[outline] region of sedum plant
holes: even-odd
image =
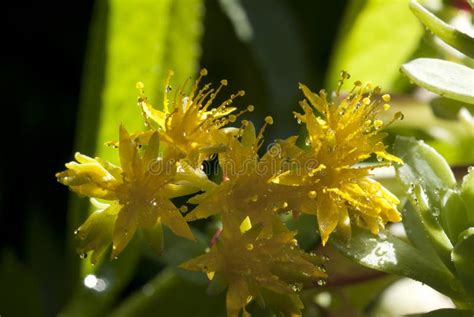
[[[320,234],[323,246],[332,236],[346,244],[358,239],[357,232],[366,232],[368,239],[376,239],[384,230],[386,223],[401,221],[401,216],[396,207],[400,201],[369,175],[377,167],[403,163],[402,159],[389,153],[383,142],[384,128],[403,116],[398,113],[387,124],[379,119],[379,113],[389,110],[390,95],[381,95],[381,88],[357,81],[349,94],[341,97],[340,88],[350,76],[343,71],[337,91],[329,96],[323,90],[317,95],[301,84],[305,99],[300,103],[303,113],[294,113],[298,122],[305,125],[309,137],[300,145],[297,135],[272,143],[264,152],[262,147],[265,127],[273,124],[273,118],[267,117],[264,125],[258,132],[250,121],[242,120],[239,127],[230,127],[244,112],[253,110],[253,105],[239,112],[232,105],[241,91],[214,107],[217,95],[227,83],[224,79],[216,90],[209,84],[200,87],[200,81],[207,71],[203,69],[191,88],[186,89],[186,84],[172,95],[170,85],[166,85],[162,110],[154,108],[145,96],[143,83],[136,84],[139,91],[138,103],[144,118],[145,130],[130,134],[120,125],[118,141],[107,142],[118,149],[120,167],[99,158],[91,158],[78,153],[75,162],[66,164],[67,169],[57,174],[58,180],[80,195],[89,196],[96,209],[76,231],[79,242],[78,252],[84,256],[91,252],[91,262],[96,263],[104,254],[116,259],[138,230],[159,253],[164,247],[162,225],[167,226],[174,234],[189,239],[195,239],[188,222],[212,216],[217,218],[221,225],[205,253],[182,264],[181,268],[205,272],[211,282],[210,289],[217,292],[227,288],[226,304],[228,317],[249,316],[246,306],[252,301],[287,315],[301,315],[302,303],[298,295],[304,288],[324,285],[326,277],[325,257],[305,252],[298,244],[295,231],[289,230],[282,216],[291,212],[296,220],[301,213],[316,215],[314,230]],[[216,173],[209,176],[202,170],[203,162],[217,162]],[[170,199],[186,196],[187,204],[177,207]],[[194,207],[188,212],[188,204]]]

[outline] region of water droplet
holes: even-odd
[[[322,286],[326,284],[326,281],[321,279],[320,279],[318,280],[317,281],[317,285]]]
[[[182,205],[179,209],[182,213],[184,213],[188,211],[188,207],[186,205]]]
[[[415,184],[414,183],[410,183],[407,191],[407,194],[412,194],[415,188]]]
[[[87,257],[87,253],[82,253],[79,255],[81,259],[86,259]]]
[[[165,90],[167,93],[171,91],[172,91],[172,86],[168,85],[167,85],[165,89]]]
[[[77,229],[74,231],[74,235],[77,235],[78,234],[80,229]]]
[[[249,252],[250,251],[254,249],[254,245],[250,243],[248,244],[247,244],[246,248]]]
[[[317,192],[313,190],[314,191],[309,191],[308,193],[308,197],[311,199],[315,199],[317,196]]]

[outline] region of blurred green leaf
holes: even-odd
[[[416,314],[404,315],[407,317],[472,317],[472,311],[467,310],[451,309],[441,309],[433,311],[426,313]]]
[[[474,70],[466,66],[443,60],[427,58],[419,58],[402,65],[401,70],[412,81],[416,84],[428,90],[443,96],[463,102],[474,104]]]
[[[437,97],[430,102],[430,105],[435,116],[439,118],[451,120],[457,120],[459,112],[462,108],[469,109],[470,113],[474,113],[474,105],[473,105],[455,100],[441,97]]]
[[[405,62],[417,48],[423,32],[415,17],[407,9],[407,3],[403,1],[369,0],[365,1],[353,0],[349,6],[345,19],[351,20],[340,31],[337,43],[333,51],[333,55],[327,76],[326,87],[335,87],[340,77],[340,70],[347,70],[355,80],[371,81],[389,90],[393,89],[395,82],[399,76],[399,65]]]
[[[442,206],[441,204],[440,193],[450,188],[455,188],[456,182],[449,166],[442,156],[441,156],[432,148],[424,143],[413,138],[397,137],[394,144],[394,154],[401,158],[405,163],[396,167],[397,176],[406,189],[411,195],[411,201],[419,215],[425,231],[435,249],[438,253],[445,264],[449,267],[451,266],[450,256],[452,247],[451,243],[438,221]]]
[[[471,300],[470,304],[474,309],[474,240],[474,227],[470,227],[461,233],[460,232],[458,242],[455,246],[452,253],[452,258],[457,272],[459,276],[459,279],[463,284],[466,289],[470,291],[471,296]]]
[[[80,280],[80,284],[75,286],[75,292],[71,300],[61,313],[61,316],[70,317],[83,317],[81,316],[95,317],[104,316],[112,306],[116,298],[130,281],[135,273],[137,265],[139,261],[140,250],[139,239],[135,236],[121,254],[118,259],[111,261],[105,259],[101,265],[97,265],[96,271],[87,274]]]
[[[225,293],[215,296],[210,296],[206,294],[206,286],[201,284],[196,284],[177,275],[171,268],[163,271],[157,276],[125,300],[108,316],[115,317],[133,317],[138,316],[142,317],[153,316],[182,316],[205,317],[223,317],[226,315],[225,311]]]
[[[116,150],[103,146],[106,141],[117,139],[118,126],[122,123],[131,131],[138,131],[144,128],[140,111],[136,105],[138,93],[135,86],[138,81],[145,83],[146,93],[157,108],[161,108],[164,89],[164,81],[170,68],[175,70],[176,76],[173,80],[180,85],[197,70],[202,29],[203,4],[201,0],[161,0],[157,1],[141,0],[130,2],[118,0],[101,0],[96,2],[90,32],[90,36],[84,70],[76,141],[78,150],[114,162],[118,161]],[[106,308],[127,284],[133,275],[139,255],[138,251],[131,250],[122,254],[119,260],[111,263],[107,261],[93,268],[87,260],[83,262],[82,278],[95,271],[110,279],[108,288],[101,292],[86,289],[82,284],[75,296],[65,310],[65,314],[83,316],[87,306],[91,312],[87,316],[102,315]],[[86,201],[75,198],[71,202],[69,214],[71,233],[84,218],[89,207]],[[130,246],[126,249],[135,248],[140,251],[140,246]],[[70,249],[75,249],[72,241]]]
[[[36,279],[28,267],[21,263],[11,251],[4,249],[1,255],[0,264],[0,279],[1,283],[0,292],[0,315],[5,317],[10,316],[34,317],[41,316],[45,316]]]
[[[433,33],[445,42],[461,52],[472,58],[474,55],[474,39],[468,35],[447,24],[443,21],[426,9],[415,0],[410,0],[410,8],[417,18]]]
[[[468,174],[463,178],[463,182],[461,188],[461,196],[464,201],[466,205],[470,207],[467,211],[468,215],[467,215],[470,226],[474,226],[474,208],[472,208],[474,205],[474,167],[473,169],[472,167],[468,169]]]
[[[452,190],[448,190],[445,194],[442,201],[442,207],[440,215],[440,221],[446,233],[454,245],[458,239],[458,236],[461,232],[469,227],[469,224],[467,220],[467,207],[463,200],[458,192]]]
[[[439,262],[429,254],[421,254],[419,250],[392,235],[387,231],[383,231],[377,236],[363,229],[354,228],[352,237],[348,243],[337,239],[333,239],[333,244],[338,250],[351,259],[364,266],[389,273],[412,278],[426,284],[447,295],[453,298],[460,298],[464,299],[464,294],[459,291],[463,288],[449,270],[444,266],[438,264]]]

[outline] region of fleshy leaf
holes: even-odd
[[[437,153],[434,149],[424,143],[413,138],[397,137],[394,146],[395,154],[402,158],[405,163],[403,166],[396,166],[397,176],[409,194],[414,208],[420,215],[423,227],[431,241],[432,244],[445,264],[451,266],[450,255],[452,244],[438,221],[441,208],[441,200],[439,196],[440,191],[444,191],[450,188],[455,188],[456,182],[449,166],[442,156]]]
[[[333,239],[332,242],[335,247],[346,256],[364,266],[384,272],[412,278],[428,285],[452,298],[459,298],[464,299],[465,296],[462,291],[462,287],[449,270],[444,266],[438,264],[439,262],[431,254],[423,254],[412,246],[392,235],[387,231],[380,232],[378,236],[373,235],[369,232],[358,228],[354,228],[350,242],[348,242],[338,239]]]
[[[472,295],[471,300],[471,305],[474,305],[474,227],[470,227],[461,233],[459,236],[458,242],[455,246],[452,253],[452,259],[459,277],[459,280],[463,283],[465,287]]]
[[[421,5],[415,0],[410,1],[410,8],[416,17],[435,35],[445,42],[469,57],[474,57],[474,38],[470,37],[469,35],[458,30],[454,27],[446,23],[437,17]]]
[[[448,190],[444,196],[442,202],[442,207],[440,215],[440,221],[445,231],[449,237],[452,243],[455,244],[458,238],[458,236],[461,232],[469,227],[467,220],[467,207],[459,193],[452,190]]]
[[[427,58],[419,58],[402,65],[401,70],[412,81],[416,84],[428,90],[443,96],[463,102],[474,104],[474,74],[474,70],[466,66],[443,60]]]
[[[474,206],[474,170],[471,166],[471,168],[469,168],[468,174],[463,178],[463,182],[461,188],[461,196],[467,206],[469,206],[472,208],[468,208],[467,212],[467,216],[469,223],[470,226],[474,226],[474,208],[471,207]]]

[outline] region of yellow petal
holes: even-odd
[[[175,207],[173,203],[168,200],[164,200],[163,202],[159,204],[158,208],[159,208],[158,214],[161,219],[162,223],[170,229],[177,235],[186,238],[190,240],[196,240],[188,225],[178,209]]]
[[[137,228],[138,224],[138,210],[130,205],[126,205],[119,211],[115,225],[113,236],[113,244],[111,258],[114,259],[125,247],[133,237]]]

